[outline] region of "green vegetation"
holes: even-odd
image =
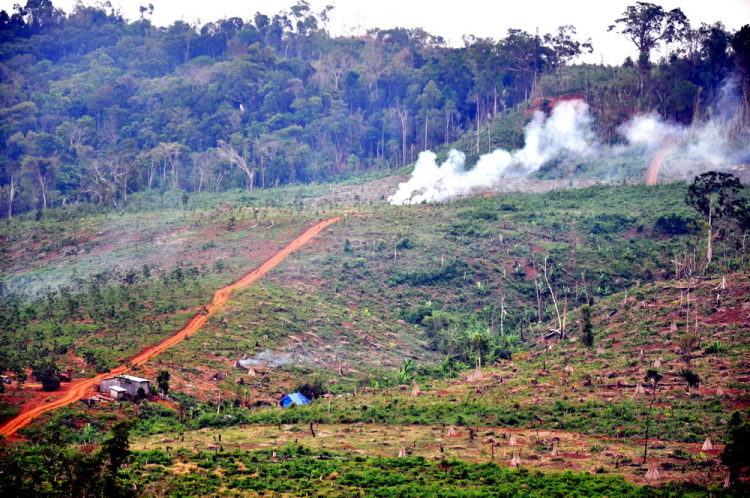
[[[288,496],[350,496],[354,494],[369,496],[430,497],[447,495],[461,497],[487,496],[494,497],[514,496],[529,497],[552,496],[587,496],[596,495],[642,497],[705,496],[707,490],[697,486],[673,484],[661,489],[635,486],[618,477],[572,473],[545,473],[506,469],[495,463],[475,464],[451,459],[435,464],[418,457],[400,459],[390,458],[372,458],[328,452],[317,453],[302,445],[288,445],[276,451],[225,451],[191,453],[184,451],[173,452],[158,450],[132,452],[129,469],[118,471],[122,481],[121,488],[97,489],[90,482],[85,490],[88,496],[126,496],[124,484],[130,486],[131,491],[149,495],[166,494],[173,496],[213,495],[223,489],[235,492],[279,493]],[[16,480],[22,482],[35,472],[42,480],[37,483],[50,484],[55,474],[35,458],[40,450],[35,448],[15,454],[11,463],[17,471]],[[711,488],[714,496],[728,497],[741,495],[719,488]],[[41,489],[29,486],[27,496],[46,496]],[[6,496],[17,496],[18,488],[6,486]],[[189,473],[173,472],[177,464],[190,469]],[[84,490],[74,486],[73,491]]]

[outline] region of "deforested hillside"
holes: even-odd
[[[7,282],[28,282],[32,267],[45,286],[25,297],[7,287],[4,303],[8,325],[3,353],[11,383],[3,397],[5,418],[65,395],[67,388],[45,394],[38,382],[55,372],[72,372],[73,384],[128,363],[128,358],[175,332],[200,311],[213,290],[246,274],[312,223],[340,214],[344,217],[286,259],[253,286],[234,291],[227,303],[186,339],[130,370],[136,376],[167,381],[139,405],[122,408],[104,403],[88,408],[76,403],[44,414],[18,433],[37,440],[55,427],[67,443],[101,440],[111,420],[134,416],[135,448],[150,449],[142,457],[162,464],[168,473],[203,462],[200,452],[191,456],[187,449],[223,454],[260,450],[253,458],[264,462],[263,447],[274,446],[282,463],[328,454],[342,459],[335,473],[344,474],[344,460],[398,457],[400,444],[428,470],[434,457],[452,468],[462,462],[510,461],[517,452],[522,465],[544,471],[585,470],[622,475],[633,483],[646,484],[645,469],[657,466],[657,484],[686,479],[704,486],[720,481],[725,471],[719,462],[731,414],[747,410],[747,263],[742,227],[731,217],[714,222],[714,262],[706,263],[706,221],[684,201],[688,189],[683,183],[658,186],[598,186],[536,194],[514,193],[464,199],[442,204],[394,207],[383,201],[326,198],[327,191],[298,193],[274,204],[240,196],[220,205],[206,195],[183,209],[177,198],[168,212],[154,206],[115,218],[75,218],[60,232],[53,216],[23,223],[29,238],[15,238],[5,259],[14,270]],[[273,406],[286,392],[303,391],[314,404],[281,411]],[[90,249],[47,254],[64,237],[75,237]],[[156,232],[174,250],[143,253],[142,243]],[[158,485],[177,490],[203,481],[176,477]],[[641,465],[646,423],[649,427],[648,465]],[[295,198],[322,194],[319,202],[307,204]],[[700,450],[707,436],[712,438],[715,450]],[[107,235],[117,238],[117,244],[94,243]],[[226,486],[243,486],[241,477],[230,477]],[[63,287],[50,286],[59,275],[67,278]],[[346,482],[332,477],[333,490]],[[93,427],[83,437],[76,428]],[[505,448],[513,435],[518,446]]]
[[[567,24],[549,33],[512,28],[494,38],[466,35],[458,47],[420,28],[367,29],[332,35],[331,5],[321,10],[304,0],[280,12],[156,26],[153,5],[142,6],[133,21],[108,2],[62,10],[48,0],[32,0],[0,14],[0,254],[0,495],[10,497],[377,496],[529,496],[739,497],[749,495],[750,397],[750,148],[750,26],[692,23],[683,11],[640,1],[607,18],[591,13],[612,35],[632,43],[633,56],[616,65],[578,63],[592,45]]]

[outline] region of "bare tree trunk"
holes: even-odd
[[[501,337],[504,337],[504,317],[506,312],[505,311],[505,305],[506,297],[503,293],[503,295],[501,295],[501,312],[500,316],[501,332]]]
[[[565,338],[564,322],[561,316],[555,295],[548,278],[547,265],[548,256],[546,256],[544,262],[544,277],[546,282],[552,298],[555,310],[557,316],[558,324],[560,331],[561,340]]]
[[[710,264],[712,261],[713,254],[712,241],[712,214],[713,200],[712,195],[709,199],[709,208],[708,229],[708,233],[707,256],[707,262]]]
[[[17,186],[19,185],[13,174],[11,175],[9,186],[9,190],[8,213],[8,219],[12,219],[12,208]]]
[[[476,114],[476,152],[478,156],[480,152],[480,123],[481,119],[480,108],[480,99],[477,95],[476,102],[477,111]]]
[[[399,107],[397,107],[396,110],[400,120],[402,131],[402,166],[405,166],[407,162],[407,130],[408,110],[403,110]]]
[[[644,465],[647,461],[647,454],[649,434],[650,422],[651,413],[652,407],[655,401],[656,395],[657,386],[654,384],[653,390],[653,394],[651,402],[650,401],[647,417],[645,433],[644,451],[643,460]]]
[[[46,184],[46,180],[42,174],[37,172],[36,176],[40,186],[40,191],[42,199],[43,205],[43,209],[47,209],[47,199]]]

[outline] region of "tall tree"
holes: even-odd
[[[23,170],[32,177],[37,185],[42,209],[47,209],[59,164],[59,160],[56,156],[48,157],[27,156],[22,159],[21,165]]]
[[[690,27],[688,19],[679,7],[666,12],[661,6],[646,2],[636,2],[635,6],[628,6],[621,18],[615,20],[616,25],[609,25],[609,31],[617,29],[618,25],[621,33],[636,46],[639,53],[638,59],[639,89],[642,92],[650,71],[650,55],[652,50],[656,48],[659,42],[670,43],[681,40]]]
[[[713,258],[713,229],[716,221],[741,216],[747,208],[747,202],[737,194],[745,188],[737,177],[728,173],[710,171],[696,177],[689,187],[685,197],[686,203],[707,218],[708,226],[708,234],[706,259],[709,264]]]

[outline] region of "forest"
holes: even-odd
[[[612,142],[619,140],[613,130],[636,112],[654,111],[667,120],[685,124],[727,114],[727,95],[742,115],[734,121],[736,135],[746,131],[750,85],[750,26],[732,33],[721,24],[693,26],[679,9],[667,12],[657,5],[638,3],[611,26],[632,41],[635,55],[617,66],[575,63],[576,57],[593,50],[590,40],[579,40],[574,26],[562,26],[554,33],[534,34],[515,28],[494,38],[464,37],[462,47],[449,47],[443,38],[418,28],[372,29],[362,36],[332,36],[327,28],[332,6],[317,13],[303,0],[278,13],[256,13],[252,19],[226,18],[200,25],[178,21],[161,28],[149,21],[158,4],[140,8],[140,19],[129,20],[108,3],[89,6],[79,3],[67,14],[48,0],[31,0],[0,16],[0,211],[6,216],[83,202],[122,210],[130,194],[148,189],[220,192],[324,181],[368,174],[383,175],[412,163],[420,151],[443,148],[463,137],[479,135],[492,125],[507,131],[489,138],[493,146],[518,146],[526,116],[518,112],[536,99],[577,94],[592,106],[598,130]],[[479,155],[479,138],[476,151],[469,151],[468,165]]]

